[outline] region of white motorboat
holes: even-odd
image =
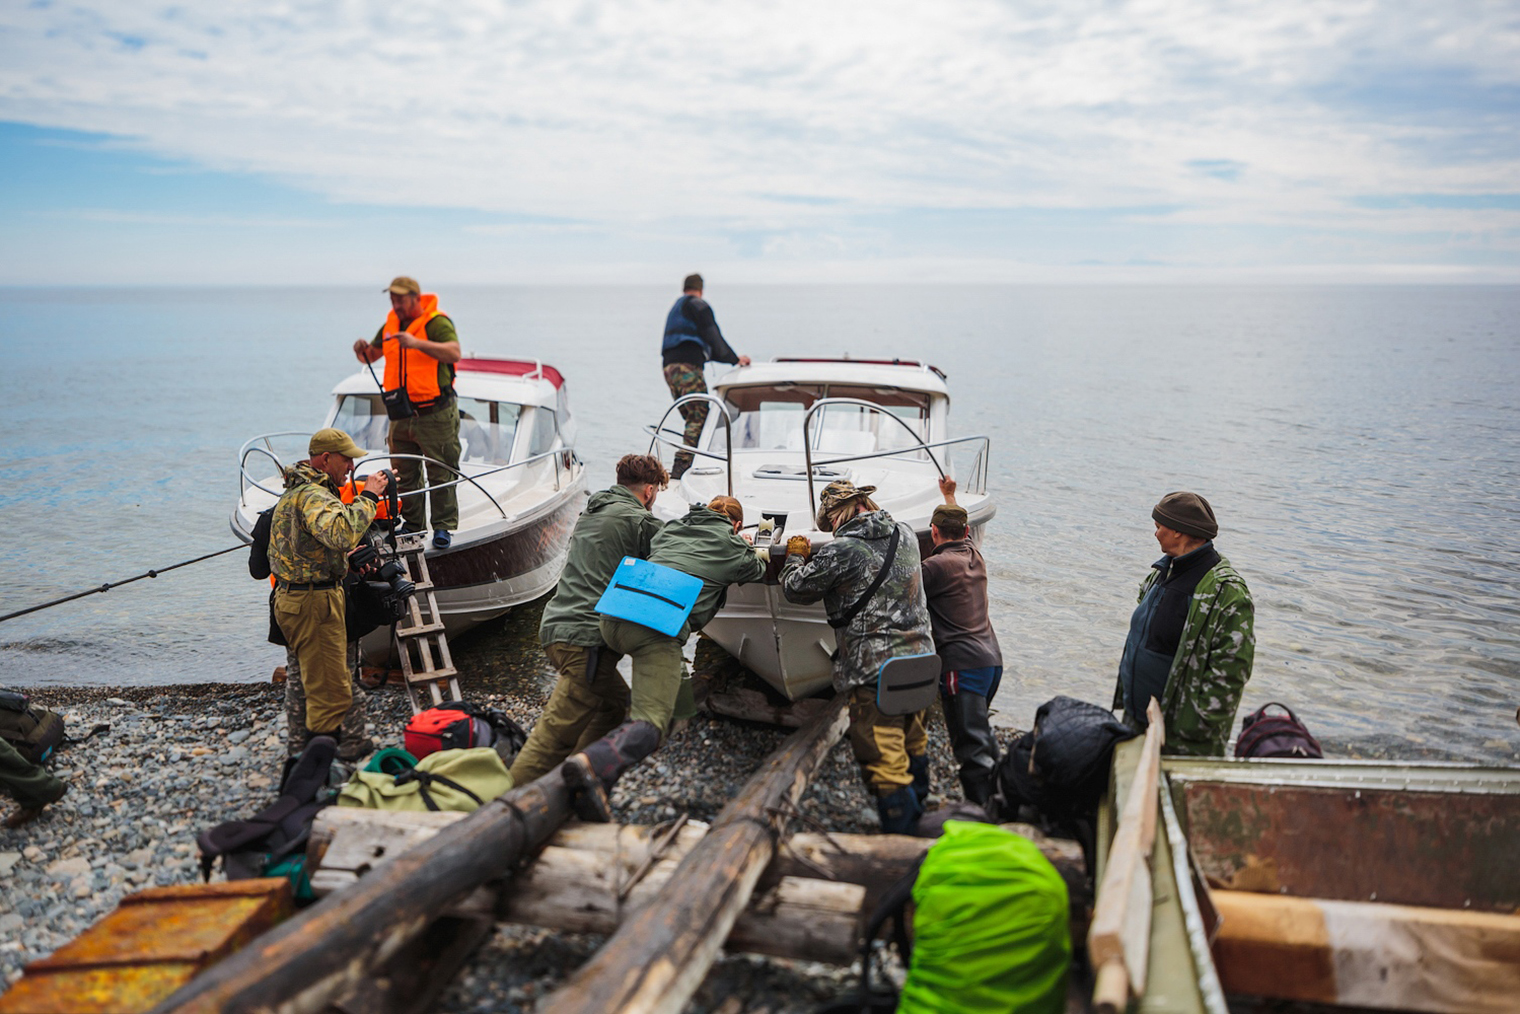
[[[556,584],[565,562],[571,530],[584,505],[585,469],[574,450],[574,429],[564,379],[555,368],[536,360],[466,357],[457,362],[455,384],[460,412],[461,461],[458,479],[459,526],[449,549],[427,548],[426,558],[447,633],[453,636],[546,593]],[[230,521],[233,532],[246,543],[259,513],[274,503],[282,489],[281,469],[306,456],[307,432],[281,432],[252,438],[239,451],[240,495]],[[362,369],[333,388],[334,402],[321,425],[344,429],[365,449],[385,448],[388,420],[373,376]],[[355,466],[356,476],[392,465],[391,455],[378,449]],[[369,657],[384,657],[390,651],[388,631],[381,630],[364,641]],[[427,489],[406,495],[426,496]]]
[[[691,504],[727,494],[739,499],[758,545],[776,545],[765,582],[729,588],[726,604],[703,632],[791,700],[806,696],[828,685],[835,640],[821,604],[802,606],[787,603],[777,583],[787,537],[804,534],[817,546],[833,537],[816,529],[817,496],[828,483],[839,479],[876,487],[873,499],[896,519],[910,524],[919,535],[920,552],[928,553],[930,516],[942,500],[938,480],[947,473],[958,480],[957,500],[969,513],[971,536],[977,542],[997,509],[986,491],[989,442],[985,436],[949,437],[949,396],[944,374],[934,367],[910,361],[786,358],[728,370],[714,384],[711,394],[679,398],[654,428],[651,454],[658,444],[682,448],[680,406],[705,401],[711,405],[693,466],[656,499],[653,512],[664,521],[683,515]]]

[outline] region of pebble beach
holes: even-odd
[[[111,689],[77,688],[33,691],[34,699],[64,714],[71,736],[82,737],[100,723],[111,729],[61,750],[53,770],[69,784],[68,793],[32,823],[0,836],[0,974],[7,985],[17,980],[25,963],[47,956],[114,909],[121,896],[142,888],[201,881],[196,835],[208,826],[253,814],[273,801],[285,753],[284,687],[267,682]],[[619,822],[653,824],[681,815],[709,823],[790,730],[699,714],[658,752],[619,781],[613,799]],[[442,1012],[529,1011],[595,951],[603,938],[503,924],[465,967],[434,1009]],[[847,990],[858,980],[858,969],[741,955],[723,956],[687,1008],[692,1014],[806,1011]],[[469,698],[499,708],[528,728],[545,700],[553,675],[534,638],[538,609],[534,606],[490,630],[460,641],[454,653]],[[800,808],[805,818],[830,831],[869,833],[878,828],[846,744],[839,743],[818,773]],[[410,710],[401,687],[387,686],[368,694],[369,735],[381,746],[399,746]],[[960,798],[941,719],[931,722],[931,764],[935,788],[947,801]]]

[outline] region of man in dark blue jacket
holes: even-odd
[[[736,355],[721,334],[710,306],[702,297],[704,283],[701,274],[690,274],[683,282],[683,293],[669,311],[662,340],[663,374],[674,399],[693,393],[707,393],[703,368],[708,360],[734,365],[747,366],[751,361],[749,357]],[[704,402],[695,402],[681,407],[680,412],[685,422],[683,441],[687,446],[695,446],[705,424],[709,406]],[[670,476],[676,480],[692,465],[694,457],[690,452],[682,451],[676,454]]]

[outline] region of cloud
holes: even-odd
[[[7,60],[0,62],[0,119],[107,134],[139,151],[194,166],[279,180],[339,204],[471,210],[505,217],[477,227],[487,233],[606,230],[632,234],[694,228],[734,239],[744,256],[803,256],[881,235],[871,220],[932,210],[1001,213],[1147,207],[1180,209],[1168,224],[1413,232],[1475,207],[1463,198],[1520,191],[1520,22],[1511,5],[1323,4],[1319,0],[1029,3],[782,0],[746,5],[640,0],[570,3],[303,3],[172,7],[125,0],[0,11]],[[1147,251],[1088,254],[1108,261],[1150,260]],[[1499,227],[1453,217],[1446,224],[1462,231]],[[1451,195],[1454,204],[1403,200],[1399,195]]]

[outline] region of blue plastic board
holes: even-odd
[[[596,605],[597,613],[636,623],[670,636],[676,636],[695,605],[703,586],[702,580],[669,567],[626,556],[616,569],[608,586]]]

